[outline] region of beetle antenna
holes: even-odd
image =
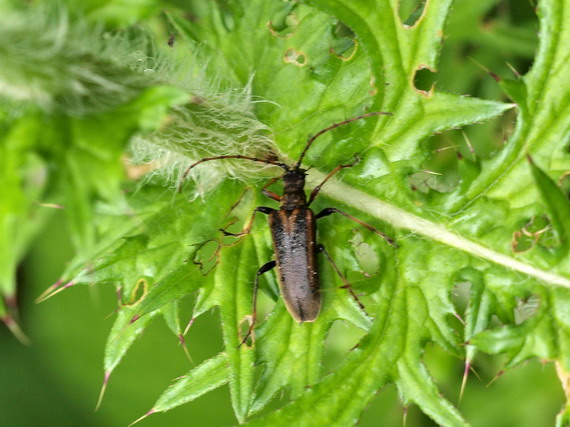
[[[373,112],[354,117],[332,125],[328,127],[323,129],[313,136],[309,138],[307,142],[305,147],[302,152],[299,159],[295,165],[297,169],[300,165],[304,156],[310,147],[313,142],[320,136],[325,133],[340,126],[362,119],[374,116],[378,116],[383,115],[392,116],[392,113],[384,112]]]
[[[182,189],[183,182],[194,167],[202,163],[209,161],[227,159],[241,159],[264,163],[274,165],[282,168],[287,171],[290,167],[286,164],[281,162],[258,158],[240,155],[223,155],[221,156],[209,157],[201,159],[192,164],[188,167],[180,178],[177,191],[180,193]]]

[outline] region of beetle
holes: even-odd
[[[231,233],[221,229],[226,236],[240,237],[249,234],[255,217],[258,212],[268,215],[273,244],[275,259],[266,263],[257,271],[253,289],[253,311],[249,328],[240,345],[246,342],[253,330],[256,320],[256,308],[259,277],[277,266],[279,288],[286,307],[293,319],[300,323],[315,321],[320,311],[321,301],[317,256],[319,252],[323,253],[350,293],[359,305],[364,308],[358,299],[350,284],[333,261],[323,245],[317,244],[316,227],[317,220],[335,213],[340,214],[379,235],[391,245],[397,247],[396,243],[383,232],[347,213],[333,207],[324,209],[315,215],[310,206],[315,199],[323,185],[334,175],[342,169],[352,167],[356,162],[335,167],[311,192],[308,201],[304,189],[307,170],[300,167],[306,153],[314,141],[323,134],[340,126],[368,117],[392,114],[383,112],[371,112],[336,123],[320,131],[309,138],[297,162],[292,166],[279,161],[239,155],[226,155],[203,158],[190,165],[182,175],[181,183],[195,166],[208,161],[227,159],[241,159],[279,166],[284,170],[284,174],[269,181],[261,190],[264,195],[280,203],[279,209],[261,206],[255,208],[250,219],[240,233]],[[279,195],[267,188],[281,178],[283,182],[283,194]]]

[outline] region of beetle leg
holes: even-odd
[[[277,181],[283,177],[276,177],[274,178],[273,178],[265,184],[262,188],[262,193],[266,196],[276,201],[280,202],[282,197],[272,191],[267,189],[270,186]]]
[[[332,170],[324,179],[318,186],[314,187],[310,195],[307,205],[308,206],[313,202],[323,185],[333,176],[339,171],[342,169],[351,167],[357,164],[360,160],[359,158],[355,156],[355,160],[353,163],[344,165],[339,165]]]
[[[344,212],[336,208],[325,208],[314,217],[317,219],[328,216],[334,213],[338,213],[359,224],[371,231],[381,236],[388,243],[394,247],[398,249],[398,245],[389,237],[386,234],[372,226],[351,215]]]
[[[342,273],[336,264],[332,259],[330,255],[326,250],[322,244],[318,244],[316,248],[317,252],[321,252],[323,253],[334,270],[341,279],[344,285],[341,287],[348,290],[348,291],[363,311],[365,308],[364,306],[358,298],[352,287],[352,286],[348,280]]]
[[[246,224],[242,231],[238,233],[230,233],[223,229],[220,229],[225,236],[229,236],[240,237],[249,234],[255,217],[256,213],[259,212],[266,214],[270,214],[270,213],[275,210],[269,207],[260,206],[255,208],[252,215],[250,219]]]
[[[276,261],[270,261],[265,264],[257,271],[253,289],[253,312],[250,325],[248,330],[245,336],[241,341],[238,348],[245,343],[252,333],[255,325],[257,315],[256,311],[257,297],[259,281],[259,277],[263,274],[273,269],[276,265]]]

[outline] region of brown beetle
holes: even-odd
[[[243,344],[251,334],[256,320],[256,305],[259,276],[277,266],[280,291],[288,311],[297,322],[312,322],[317,318],[321,304],[320,286],[318,272],[317,252],[323,252],[333,268],[343,281],[344,285],[361,307],[363,307],[353,291],[350,284],[342,274],[324,247],[316,243],[316,220],[335,213],[339,213],[381,236],[392,246],[396,246],[395,242],[383,233],[370,225],[336,208],[327,208],[315,215],[309,207],[324,184],[341,169],[350,167],[355,164],[340,165],[333,169],[318,186],[313,189],[307,201],[304,189],[305,185],[306,170],[300,167],[303,157],[315,139],[324,133],[345,124],[368,117],[392,114],[381,112],[372,112],[331,125],[309,138],[297,162],[292,166],[277,161],[239,155],[228,155],[204,158],[191,165],[182,176],[183,180],[192,168],[203,162],[224,159],[242,159],[276,165],[284,169],[285,173],[280,177],[270,180],[262,189],[263,194],[281,204],[278,210],[268,207],[257,207],[242,232],[233,234],[221,229],[225,235],[242,236],[249,233],[256,213],[260,212],[268,215],[276,259],[265,264],[258,270],[254,283],[253,296],[253,315],[249,330],[241,342]],[[283,180],[284,191],[281,197],[267,188],[279,179]]]

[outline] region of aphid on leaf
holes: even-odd
[[[355,300],[363,308],[347,279],[342,274],[322,244],[316,244],[316,220],[337,213],[342,215],[384,238],[390,245],[397,247],[394,241],[381,231],[351,215],[336,208],[326,208],[315,215],[309,206],[315,199],[323,185],[335,174],[342,169],[354,166],[356,162],[338,166],[331,171],[318,186],[313,189],[308,200],[304,191],[306,170],[301,168],[302,159],[313,142],[324,133],[343,125],[368,117],[392,114],[383,112],[372,112],[331,125],[309,138],[298,160],[293,166],[274,160],[238,155],[227,155],[204,158],[190,165],[180,180],[185,179],[191,169],[201,163],[224,159],[241,159],[275,165],[286,170],[282,176],[271,179],[262,189],[264,195],[281,203],[278,210],[263,206],[257,207],[241,233],[231,233],[221,230],[225,235],[240,237],[249,233],[257,211],[268,215],[274,250],[276,259],[265,264],[257,271],[253,291],[253,311],[252,320],[248,330],[240,345],[247,341],[253,330],[256,319],[256,306],[259,276],[277,266],[280,291],[287,309],[293,318],[299,322],[312,322],[317,318],[321,305],[321,298],[318,271],[317,253],[322,252]],[[278,195],[267,188],[280,179],[283,179],[283,195]]]

